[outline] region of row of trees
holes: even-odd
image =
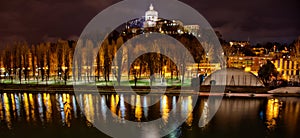
[[[120,84],[122,77],[126,76],[129,80],[131,75],[139,77],[148,77],[158,74],[162,77],[169,71],[171,79],[182,77],[180,82],[184,83],[185,79],[185,73],[188,64],[193,60],[198,64],[197,75],[201,62],[208,63],[216,62],[221,64],[221,67],[225,67],[221,56],[231,56],[235,53],[241,52],[246,53],[251,51],[248,46],[244,49],[238,49],[229,45],[226,41],[222,39],[222,35],[218,32],[216,32],[222,45],[223,50],[216,47],[217,43],[209,43],[214,36],[212,30],[207,30],[203,29],[201,33],[201,38],[197,38],[189,33],[178,34],[180,33],[169,34],[170,37],[160,37],[152,38],[146,35],[129,33],[119,33],[115,31],[108,35],[103,41],[98,39],[99,34],[91,34],[77,41],[59,40],[55,43],[46,42],[35,45],[30,45],[26,42],[17,42],[11,45],[7,45],[1,52],[0,57],[0,67],[4,67],[1,70],[0,79],[10,79],[12,83],[14,80],[23,81],[36,80],[37,82],[41,81],[58,80],[64,80],[65,82],[73,76],[73,81],[78,82],[84,81],[88,82],[105,80],[106,82],[111,81],[112,77]],[[300,62],[300,46],[299,39],[292,48],[291,54],[292,58]],[[182,49],[178,49],[178,42],[183,45],[187,52]],[[266,83],[270,76],[265,76],[261,79]],[[145,37],[141,40],[134,38],[138,35]],[[187,60],[189,54],[192,54],[192,59]],[[148,29],[148,31],[152,31],[156,29]],[[258,74],[270,74],[262,72]],[[142,51],[144,54],[139,55]]]
[[[122,77],[126,76],[129,80],[131,74],[140,78],[145,77],[149,78],[157,73],[162,77],[166,72],[170,72],[172,80],[175,75],[178,79],[180,74],[182,76],[181,80],[184,84],[184,76],[187,64],[195,60],[196,63],[204,62],[207,58],[203,48],[196,38],[184,35],[171,36],[179,41],[169,40],[165,37],[159,38],[158,37],[150,38],[153,36],[141,36],[146,38],[135,39],[131,40],[129,37],[120,36],[114,39],[106,39],[101,43],[88,39],[78,41],[77,50],[75,51],[73,72],[75,75],[75,81],[82,81],[82,67],[85,67],[87,76],[96,76],[99,82],[99,79],[102,75],[105,81],[110,81],[110,73],[116,79],[119,85]],[[188,53],[177,46],[178,41],[182,44],[192,56],[192,60],[185,62],[188,57]]]
[[[12,81],[17,80],[21,83],[23,81],[36,80],[36,82],[54,80],[54,81],[63,80],[66,82],[73,74],[73,81],[77,82],[78,81],[111,81],[111,77],[112,75],[119,85],[123,75],[124,77],[126,75],[129,80],[131,75],[136,75],[139,77],[149,77],[158,74],[163,77],[167,71],[171,73],[171,79],[178,78],[180,74],[182,76],[181,80],[184,84],[185,71],[188,63],[193,61],[186,62],[188,53],[183,50],[178,49],[177,44],[179,42],[185,47],[192,56],[193,60],[197,63],[199,68],[200,62],[212,62],[218,58],[213,48],[209,49],[211,45],[207,43],[200,44],[196,38],[187,34],[182,35],[178,34],[172,36],[176,41],[165,40],[169,38],[153,38],[152,41],[135,41],[130,39],[133,37],[124,36],[120,35],[107,37],[103,42],[88,39],[75,41],[59,40],[55,43],[46,42],[35,45],[30,45],[25,42],[17,42],[12,45],[8,45],[1,51],[0,58],[0,66],[4,68],[1,72],[1,79],[9,79]],[[207,48],[209,52],[205,53],[203,48]],[[146,54],[138,55],[141,51],[145,52]],[[171,56],[172,60],[163,54]],[[77,51],[74,50],[77,43]],[[153,52],[147,53],[149,51]]]
[[[21,82],[23,80],[27,81],[31,80],[35,80],[39,83],[39,80],[43,81],[47,81],[51,78],[55,79],[53,80],[63,79],[62,76],[66,76],[65,80],[70,72],[72,57],[75,46],[75,41],[66,41],[60,40],[55,43],[49,43],[51,42],[36,44],[38,45],[30,45],[26,42],[17,42],[13,44],[6,46],[1,52],[0,57],[1,61],[0,62],[0,66],[4,68],[1,71],[1,79],[10,79],[12,83],[15,79]]]

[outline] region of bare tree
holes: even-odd
[[[110,53],[111,45],[109,45],[109,43],[108,39],[105,39],[103,43],[103,44],[102,48],[103,46],[104,58],[104,77],[106,82],[110,81],[109,80],[110,69],[111,63],[111,57],[110,59],[111,54]]]
[[[36,61],[37,53],[35,44],[34,46],[33,44],[30,48],[31,58],[31,62],[30,60],[31,64],[32,74],[33,79],[35,79],[36,75],[36,65],[37,67]]]
[[[121,48],[121,47],[123,43],[123,38],[121,37],[120,36],[117,40],[116,45],[116,49],[119,49],[117,53],[116,54],[117,58],[116,56],[117,62],[117,68],[118,66],[117,71],[117,80],[119,87],[120,85],[120,84],[122,73],[122,67],[124,59],[123,50],[125,49]]]
[[[291,54],[292,55],[292,59],[296,61],[297,61],[298,64],[300,64],[300,35],[298,38],[294,43]]]
[[[24,76],[25,81],[27,80],[28,83],[29,76],[28,78],[29,74],[29,61],[30,63],[29,58],[29,48],[27,43],[26,42],[22,44],[22,50],[21,48],[22,52],[22,56],[23,60],[22,63],[23,61]]]

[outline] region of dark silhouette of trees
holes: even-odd
[[[96,67],[97,75],[97,81],[101,80],[100,79],[101,67],[101,62],[102,64],[101,59],[101,54],[100,49],[97,53],[96,60],[97,69]]]
[[[29,58],[29,48],[27,43],[26,42],[24,43],[23,44],[21,48],[22,57],[23,61],[22,60],[23,67],[23,69],[22,67],[24,73],[24,77],[25,81],[28,81],[29,79],[29,61],[30,63]],[[22,73],[21,71],[20,73]],[[22,76],[21,74],[20,76]]]
[[[276,80],[278,73],[276,69],[274,64],[269,60],[268,60],[266,64],[265,64],[259,69],[258,74],[259,77],[267,87],[269,84],[269,82],[273,76]]]
[[[113,55],[110,55],[111,51],[111,45],[110,47],[109,42],[106,38],[103,43],[104,60],[104,78],[107,83],[110,79],[109,78],[111,63],[111,56]]]

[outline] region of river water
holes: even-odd
[[[161,118],[166,124],[172,115],[170,112],[174,107],[177,101],[181,99],[182,103],[176,112],[187,118],[185,122],[165,137],[300,137],[300,112],[300,98],[291,97],[269,98],[244,98],[224,97],[218,110],[205,127],[199,127],[198,123],[201,115],[206,113],[207,97],[200,97],[195,101],[188,95],[179,96],[173,95],[162,95],[164,96],[151,95],[146,98],[138,95],[124,94],[119,95],[113,94],[85,94],[77,95],[65,93],[0,93],[0,136],[4,138],[9,137],[26,137],[30,138],[49,137],[110,137],[99,130],[93,124],[100,120],[104,123],[108,123],[121,124],[127,122],[123,120],[130,120],[136,122],[145,122]],[[147,106],[151,100],[153,101],[158,100],[158,102],[151,106]],[[193,108],[193,104],[197,105]],[[129,102],[124,102],[124,99]]]

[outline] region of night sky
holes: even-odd
[[[252,44],[268,42],[266,41],[285,43],[290,43],[300,35],[300,4],[299,0],[180,0],[194,8],[207,19],[214,29],[220,31],[226,41],[235,40],[250,40]],[[32,43],[47,41],[54,41],[58,38],[69,39],[77,39],[88,22],[96,15],[104,9],[113,4],[119,2],[118,0],[1,0],[0,5],[0,45],[12,41],[21,40],[25,40]],[[145,12],[151,1],[155,4],[155,0],[145,0]]]

